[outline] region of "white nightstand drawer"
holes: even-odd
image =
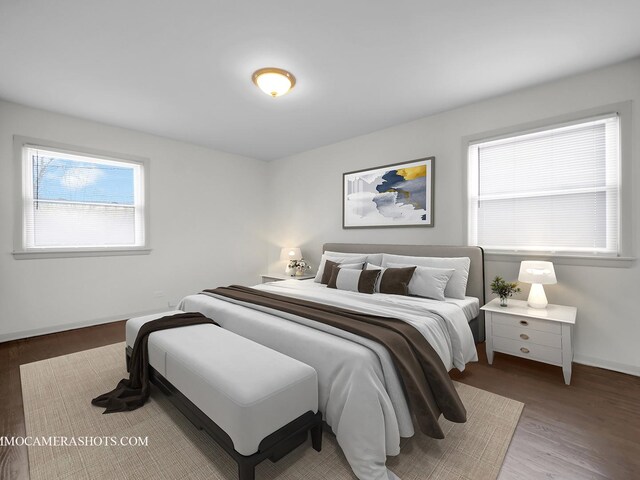
[[[562,330],[561,324],[554,322],[522,316],[505,314],[501,313],[493,312],[492,316],[494,324],[501,324],[513,326],[516,326],[527,329],[543,331],[553,333],[560,335]]]
[[[562,336],[561,335],[545,331],[531,329],[526,327],[510,325],[499,323],[494,323],[492,327],[493,331],[493,336],[516,340],[525,344],[533,343],[534,344],[547,346],[555,348],[561,348],[562,344]]]
[[[535,360],[558,365],[562,365],[562,353],[561,349],[540,345],[499,337],[493,337],[493,350]]]
[[[570,385],[573,354],[572,338],[577,312],[576,307],[549,304],[546,309],[536,309],[529,307],[527,301],[514,299],[510,299],[508,307],[500,307],[498,297],[480,308],[485,312],[487,362],[493,364],[494,351],[555,365],[562,366],[565,383]]]

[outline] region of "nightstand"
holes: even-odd
[[[297,280],[305,280],[315,278],[315,274],[309,274],[298,276],[293,276],[286,274],[261,274],[262,283],[267,283],[292,279]]]
[[[573,345],[572,340],[577,311],[576,307],[549,304],[546,309],[529,308],[526,301],[509,299],[507,307],[500,307],[498,297],[480,308],[485,311],[486,343],[486,352],[489,365],[493,363],[493,352],[500,352],[562,367],[565,383],[570,385],[573,354]]]

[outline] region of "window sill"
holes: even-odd
[[[520,252],[497,252],[485,251],[485,261],[520,262],[526,260],[544,260],[551,261],[555,264],[560,265],[593,266],[598,267],[621,268],[630,268],[636,261],[636,257],[615,257],[576,255],[547,254]]]
[[[93,249],[52,249],[41,251],[16,251],[12,252],[14,259],[19,260],[36,259],[59,258],[88,257],[115,256],[147,255],[151,253],[151,248],[123,248],[101,249]]]

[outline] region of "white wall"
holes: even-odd
[[[510,94],[276,161],[270,165],[271,192],[280,192],[273,197],[269,241],[270,270],[277,271],[283,267],[277,260],[280,246],[301,246],[305,256],[317,265],[323,242],[352,242],[418,244],[464,244],[464,208],[465,200],[462,137],[568,114],[595,107],[633,99],[633,185],[640,186],[639,152],[640,124],[640,59],[607,68]],[[640,316],[637,299],[640,288],[640,269],[636,261],[631,268],[616,268],[558,265],[556,269],[560,284],[545,288],[550,302],[577,306],[579,310],[575,341],[576,361],[640,374]],[[435,193],[435,228],[342,230],[341,217],[342,173],[354,170],[424,157],[436,156]],[[517,279],[518,262],[491,262],[486,263],[486,278],[491,279],[498,273],[509,279]],[[640,223],[637,187],[633,195],[634,252],[637,256]],[[523,299],[528,293],[528,285],[524,285]],[[468,81],[474,81],[471,72]]]
[[[267,170],[266,163],[162,138],[0,101],[0,341],[68,328],[72,326],[125,318],[135,313],[166,309],[169,301],[175,302],[185,295],[207,288],[234,282],[248,284],[257,283],[259,274],[266,268],[267,253],[264,235],[266,209],[264,200],[267,190],[264,180]],[[150,158],[151,255],[15,260],[12,255],[14,198],[13,183],[13,139],[14,134],[107,151]]]
[[[412,244],[464,244],[464,189],[462,137],[609,104],[633,99],[633,185],[640,185],[639,151],[640,127],[640,59],[616,66],[510,94],[283,159],[268,164],[175,141],[0,101],[0,341],[87,324],[123,318],[139,312],[160,310],[184,296],[210,286],[233,283],[254,284],[269,262],[271,272],[284,268],[278,260],[280,247],[301,245],[304,255],[317,265],[323,242],[358,242]],[[102,257],[23,260],[13,259],[13,165],[12,138],[13,134],[151,158],[151,235],[153,252],[146,256]],[[640,315],[636,313],[636,299],[640,284],[640,268],[636,261],[631,268],[617,268],[556,265],[560,284],[546,288],[550,302],[577,305],[579,310],[576,334],[576,360],[640,375]],[[341,228],[342,172],[428,156],[436,155],[435,228],[347,230]],[[485,267],[488,280],[498,274],[516,279],[518,263],[490,261]],[[634,254],[639,254],[640,194],[633,193]]]

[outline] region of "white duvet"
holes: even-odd
[[[198,311],[216,320],[222,327],[295,358],[314,367],[317,371],[319,384],[319,407],[327,424],[331,427],[356,476],[363,480],[385,480],[391,477],[385,466],[386,456],[399,454],[400,437],[411,437],[414,433],[411,415],[398,377],[388,352],[380,344],[317,322],[292,315],[209,295],[198,294],[185,297],[178,307],[185,311]],[[254,288],[274,293],[332,305],[365,313],[393,317],[406,321],[420,331],[434,348],[448,370],[455,367],[463,371],[465,363],[477,360],[474,342],[462,305],[418,298],[381,294],[370,295],[331,289],[312,281],[289,280],[258,285]]]
[[[274,282],[258,285],[253,288],[279,294],[322,303],[370,314],[398,318],[412,325],[422,333],[439,355],[448,371],[454,367],[463,371],[467,362],[477,360],[475,345],[466,315],[459,305],[425,298],[383,294],[365,294],[328,288],[324,285],[310,281],[289,280],[280,282]],[[436,314],[436,318],[427,315],[430,314]]]

